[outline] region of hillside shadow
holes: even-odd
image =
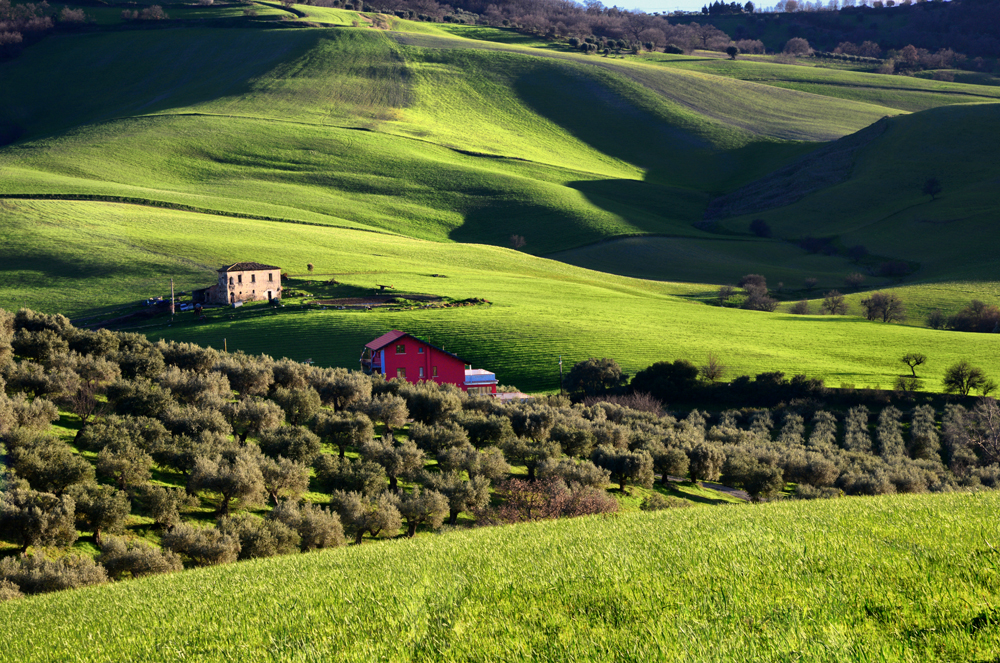
[[[0,146],[57,135],[75,127],[202,104],[225,97],[241,98],[253,91],[252,82],[275,68],[300,58],[329,36],[328,31],[264,29],[228,30],[190,28],[180,40],[176,30],[127,30],[68,36],[46,40],[13,59],[0,64],[0,121]]]

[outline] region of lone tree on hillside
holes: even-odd
[[[865,315],[868,320],[880,320],[885,323],[901,321],[905,318],[905,306],[900,298],[893,293],[886,293],[876,292],[861,301],[862,306],[865,312]]]
[[[785,54],[796,55],[807,55],[813,51],[807,39],[797,37],[789,40],[786,44],[783,51]]]
[[[947,368],[943,381],[947,393],[957,393],[963,396],[968,396],[973,389],[981,390],[989,386],[990,382],[981,368],[973,366],[965,359]]]
[[[911,352],[904,355],[901,359],[902,362],[908,366],[911,370],[913,377],[917,377],[915,372],[915,368],[923,364],[927,361],[927,355],[920,353]]]
[[[734,45],[731,45],[726,48],[726,52],[732,60],[736,60],[738,55],[740,52],[739,48]]]
[[[818,282],[818,279],[812,277],[805,279],[804,283],[806,290],[810,291],[815,288]]]
[[[942,191],[942,185],[940,181],[937,177],[931,177],[926,180],[922,186],[922,193],[926,195],[930,195],[933,201]]]
[[[821,309],[824,313],[832,315],[847,315],[847,304],[843,295],[836,290],[831,290],[825,294],[824,299],[821,305]]]

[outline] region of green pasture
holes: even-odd
[[[168,293],[170,276],[175,278],[178,291],[212,284],[217,266],[247,258],[280,266],[293,274],[306,274],[306,263],[314,263],[317,282],[331,278],[360,289],[388,282],[401,292],[431,293],[458,299],[480,297],[491,301],[490,306],[402,311],[348,311],[247,306],[212,324],[194,322],[192,314],[179,314],[171,327],[166,320],[152,321],[138,328],[150,335],[230,348],[356,368],[363,344],[394,327],[421,335],[479,366],[495,371],[502,382],[531,390],[556,389],[560,354],[568,366],[592,356],[615,358],[631,374],[658,360],[684,358],[700,363],[713,351],[730,367],[729,377],[777,370],[823,378],[834,387],[845,381],[861,386],[890,386],[902,370],[897,357],[912,350],[931,357],[923,375],[928,390],[939,390],[944,369],[959,359],[970,359],[991,372],[1000,364],[1000,350],[991,336],[869,322],[856,317],[795,316],[724,309],[702,303],[714,295],[715,286],[636,280],[583,269],[503,248],[435,242],[344,229],[213,216],[128,205],[48,201],[6,202],[1,307],[13,309],[23,306],[78,315]]]
[[[757,61],[672,56],[668,58],[651,56],[643,56],[643,62],[657,63],[661,67],[694,71],[818,95],[884,106],[901,111],[914,112],[940,106],[1000,99],[1000,90],[963,81],[956,77],[956,82],[935,81],[916,77],[885,75],[820,67],[799,66]]]
[[[248,562],[17,600],[0,605],[0,660],[24,662],[74,659],[84,663],[127,660],[161,661],[384,660],[530,660],[981,661],[994,659],[1000,650],[997,616],[997,493],[899,496],[723,508],[696,507],[649,514],[634,513],[456,532]]]
[[[1000,103],[949,106],[889,120],[887,131],[856,152],[852,171],[845,181],[811,192],[792,204],[724,222],[725,227],[745,233],[752,218],[762,218],[771,226],[776,237],[794,240],[805,236],[836,237],[844,247],[862,243],[871,253],[919,263],[915,277],[924,280],[991,280],[997,258],[992,238],[996,231],[995,193],[1000,170],[994,157],[1000,147],[1000,135],[994,130],[1000,120]],[[936,200],[921,192],[926,179],[937,177],[943,190]]]

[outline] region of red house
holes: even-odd
[[[365,345],[361,360],[362,368],[367,374],[378,373],[389,379],[399,377],[413,383],[421,381],[432,381],[439,384],[454,384],[466,392],[496,395],[498,382],[494,373],[481,369],[473,369],[457,356],[401,331],[394,330]]]

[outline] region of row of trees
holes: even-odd
[[[87,19],[83,10],[65,6],[57,13],[50,13],[51,7],[45,0],[38,3],[13,3],[9,0],[0,0],[0,59],[17,55],[25,45],[53,29],[57,24],[83,24]]]

